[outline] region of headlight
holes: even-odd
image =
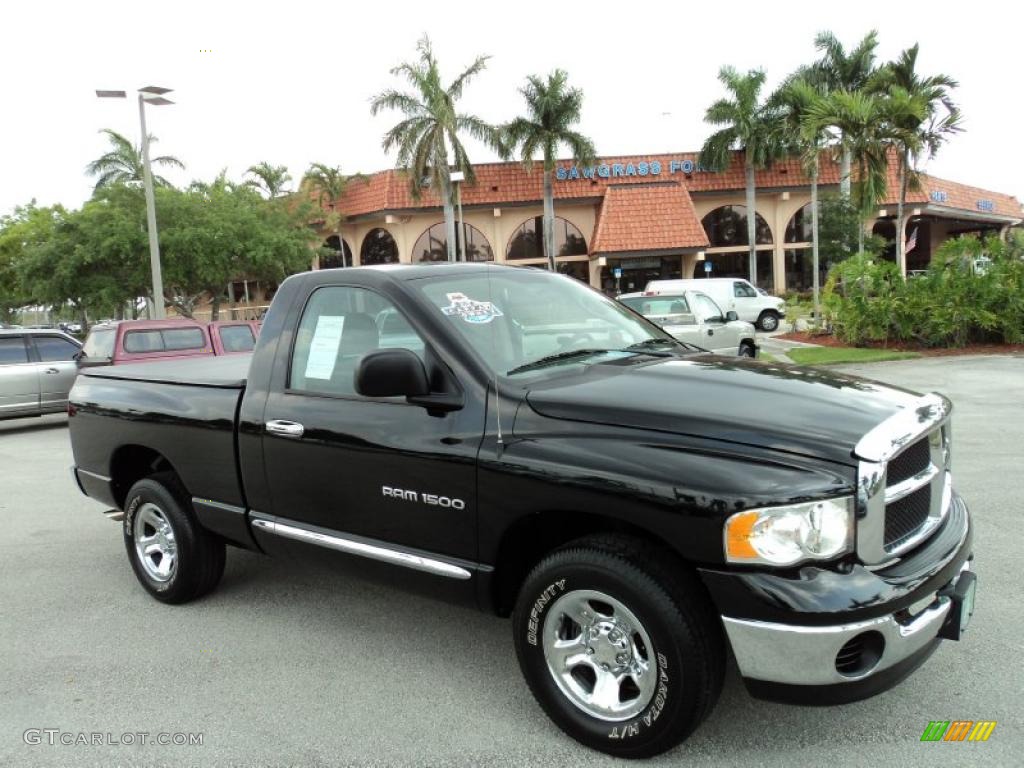
[[[854,502],[852,496],[799,504],[753,510],[733,514],[726,520],[724,536],[726,562],[735,563],[757,563],[786,566],[806,560],[824,560],[833,558],[852,549],[854,525]]]

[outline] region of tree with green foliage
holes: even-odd
[[[862,221],[858,228],[858,251],[864,248],[864,220],[873,213],[878,202],[885,198],[887,190],[888,168],[888,151],[894,139],[893,126],[889,119],[892,111],[891,102],[887,97],[862,91],[851,92],[838,89],[817,100],[808,108],[805,120],[808,131],[824,130],[837,132],[842,138],[844,151],[849,152],[857,172],[854,201]]]
[[[191,317],[200,298],[207,294],[211,299],[211,317],[216,320],[227,283],[241,278],[278,281],[307,266],[311,255],[306,224],[309,214],[308,206],[293,209],[283,206],[268,204],[251,186],[231,184],[222,174],[211,184],[195,185],[185,192],[165,188],[158,191],[158,205],[162,213],[161,237],[166,299],[183,315]]]
[[[828,31],[819,33],[815,39],[815,46],[822,56],[808,68],[805,78],[825,94],[841,91],[853,94],[865,89],[874,72],[877,44],[877,30],[872,30],[849,52],[834,34]],[[840,157],[840,191],[846,198],[851,196],[851,178],[854,143],[839,125],[838,141]]]
[[[55,229],[67,213],[61,206],[38,207],[34,200],[27,205],[15,208],[12,214],[0,217],[0,321],[13,323],[18,309],[36,301],[35,297],[22,278],[28,255],[53,239]]]
[[[264,161],[249,167],[244,174],[255,177],[246,181],[247,184],[266,194],[268,199],[273,199],[287,193],[287,185],[293,180],[285,165],[274,166]]]
[[[478,116],[458,111],[458,103],[467,84],[486,67],[489,56],[479,56],[445,87],[429,39],[425,36],[417,43],[418,61],[402,63],[391,70],[391,74],[405,79],[412,88],[411,92],[387,88],[371,100],[371,114],[376,115],[385,110],[396,110],[404,117],[386,133],[383,140],[383,148],[387,152],[397,149],[397,166],[408,174],[411,195],[418,200],[426,183],[432,186],[443,205],[449,261],[456,261],[454,198],[451,171],[456,170],[464,174],[465,183],[475,183],[475,174],[462,138],[468,136],[493,149],[503,156],[508,156],[499,130]]]
[[[144,165],[141,148],[134,145],[124,136],[110,129],[105,129],[100,132],[106,134],[111,144],[111,149],[86,166],[86,175],[98,177],[93,192],[114,184],[142,184],[144,173]],[[178,158],[168,155],[151,157],[151,167],[161,166],[184,169],[184,165]],[[156,186],[171,186],[169,181],[154,173],[152,182]],[[156,137],[149,136],[150,146],[157,141]]]
[[[341,200],[351,182],[356,181],[368,183],[370,179],[361,173],[345,175],[339,166],[331,166],[321,163],[312,163],[304,175],[302,182],[306,189],[316,195],[320,209],[323,210],[326,204],[327,209],[324,214],[323,227],[325,231],[338,237],[343,266],[352,266],[345,261],[344,239],[340,228],[347,217],[341,206]]]
[[[558,150],[561,145],[568,147],[574,162],[591,165],[595,158],[595,149],[591,140],[575,129],[580,120],[583,97],[582,89],[569,87],[567,83],[568,74],[563,70],[557,69],[545,78],[534,75],[527,77],[527,85],[519,90],[527,105],[527,115],[516,118],[501,128],[509,150],[519,149],[524,167],[530,172],[536,155],[541,154],[543,162],[543,243],[549,269],[555,272],[553,180]]]
[[[757,276],[755,170],[766,167],[779,157],[785,147],[780,140],[780,115],[776,105],[770,101],[762,102],[760,94],[766,78],[764,71],[754,69],[743,75],[729,65],[721,68],[718,78],[727,90],[728,96],[715,101],[706,111],[705,122],[715,126],[723,126],[705,141],[700,154],[700,164],[706,169],[716,171],[724,169],[731,163],[733,150],[743,151],[745,177],[750,280],[755,285]]]
[[[889,120],[892,126],[898,166],[899,185],[896,224],[896,260],[902,274],[906,273],[905,244],[905,208],[908,189],[920,190],[919,163],[934,157],[943,143],[962,129],[960,111],[951,98],[949,91],[958,85],[957,81],[945,74],[922,76],[917,71],[917,59],[920,47],[916,44],[900,53],[896,60],[881,67],[872,78],[868,86],[871,90],[889,95]]]

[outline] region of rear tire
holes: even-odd
[[[173,473],[160,473],[139,481],[129,490],[124,507],[123,534],[126,550],[133,569],[144,589],[161,602],[175,604],[188,602],[213,590],[221,580],[225,564],[225,545],[222,539],[200,527],[196,520],[183,488]]]
[[[708,716],[720,693],[724,671],[725,649],[720,623],[701,584],[658,547],[623,536],[606,536],[580,540],[552,553],[536,566],[522,586],[513,617],[514,641],[521,670],[537,702],[561,729],[586,746],[623,758],[651,757],[681,743]]]
[[[756,350],[754,346],[747,342],[745,342],[740,345],[738,356],[752,359],[756,357]]]
[[[759,329],[766,332],[772,332],[778,329],[780,322],[780,317],[778,313],[770,310],[766,310],[760,315],[756,324]]]

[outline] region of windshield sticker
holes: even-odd
[[[442,313],[448,316],[457,316],[467,323],[478,324],[487,324],[497,317],[504,315],[492,302],[477,301],[469,298],[463,293],[446,293],[450,305],[441,308]]]
[[[328,316],[320,315],[310,345],[305,371],[305,378],[310,379],[330,380],[333,374],[340,345],[345,316]]]

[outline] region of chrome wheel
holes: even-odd
[[[657,662],[649,636],[637,617],[620,601],[602,592],[576,589],[561,596],[549,609],[543,623],[543,650],[549,672],[564,695],[577,707],[590,716],[606,721],[622,721],[637,716],[650,702],[656,689]]]
[[[153,503],[146,502],[142,505],[136,514],[133,529],[133,535],[137,557],[149,577],[158,582],[166,582],[173,576],[177,565],[177,545],[174,532],[163,511]]]

